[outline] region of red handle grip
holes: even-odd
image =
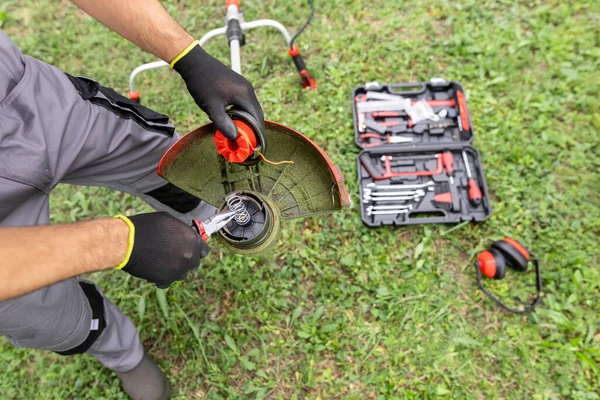
[[[400,113],[399,112],[389,111],[376,111],[372,112],[372,117],[375,118],[381,118],[396,117],[400,117]]]
[[[455,103],[454,99],[449,99],[451,100],[425,100],[429,106],[433,107],[454,107]],[[418,101],[413,101],[412,104],[416,103]]]
[[[465,97],[463,93],[461,91],[457,91],[458,105],[460,116],[460,117],[462,124],[462,129],[466,131],[470,130],[469,118],[468,117]]]
[[[202,238],[206,243],[207,241],[210,236],[206,233],[203,222],[193,219],[192,224],[192,226]]]
[[[453,165],[454,161],[454,157],[450,151],[447,151],[442,154],[442,161],[448,175],[453,175],[454,171]]]
[[[468,192],[469,200],[473,203],[471,204],[477,205],[481,202],[482,196],[482,194],[475,180],[471,179],[468,183]]]

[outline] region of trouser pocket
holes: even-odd
[[[80,281],[79,284],[87,299],[92,312],[92,318],[89,333],[85,340],[77,346],[69,350],[57,352],[57,354],[67,356],[65,355],[83,354],[91,347],[106,327],[106,323],[104,307],[104,301],[103,297],[94,284],[84,281]]]
[[[88,78],[82,77],[76,77],[66,74],[71,81],[82,98],[106,109],[118,116],[125,119],[131,119],[147,130],[163,134],[172,137],[175,131],[175,127],[169,123],[168,116],[161,114],[134,101],[118,93],[113,89],[102,86],[97,82]]]

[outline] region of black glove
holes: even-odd
[[[196,46],[176,62],[173,67],[183,78],[190,93],[199,107],[204,111],[219,130],[228,138],[233,140],[237,138],[238,132],[237,128],[226,112],[226,106],[233,106],[249,113],[260,124],[259,128],[264,132],[264,117],[263,112],[255,94],[253,86],[243,77],[226,66],[203,50],[200,46]]]
[[[201,259],[207,256],[209,249],[207,244],[192,227],[164,212],[155,212],[133,216],[128,218],[135,228],[135,232],[132,251],[128,263],[121,269],[136,277],[144,279],[160,288],[166,288],[175,281],[185,279],[189,271],[198,268]],[[119,216],[122,220],[127,217]]]

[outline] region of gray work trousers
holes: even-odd
[[[170,185],[156,174],[157,165],[162,155],[178,138],[167,118],[138,105],[93,81],[71,77],[52,66],[22,54],[12,41],[0,29],[0,226],[28,226],[49,224],[49,193],[59,183],[109,187],[141,197],[156,209],[167,211],[188,223],[194,218],[204,219],[214,213],[214,208]],[[124,372],[133,369],[142,358],[143,350],[138,333],[133,323],[105,298],[96,286],[71,278],[19,297],[0,302],[0,333],[16,346],[49,350],[62,354],[90,353],[104,365],[115,371]]]

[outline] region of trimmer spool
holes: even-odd
[[[225,137],[220,130],[216,130],[214,138],[218,153],[227,159],[228,162],[246,165],[253,165],[260,161],[259,152],[266,153],[266,142],[261,125],[247,112],[235,109],[227,111],[238,128],[238,136],[236,140],[231,140]]]
[[[260,194],[252,191],[237,192],[237,194],[241,199],[250,215],[250,218],[247,223],[241,224],[234,219],[218,233],[221,240],[226,246],[239,253],[249,252],[253,254],[269,248],[277,241],[281,232],[280,216],[275,213],[277,209],[272,202]],[[221,209],[225,209],[228,207],[225,203]]]

